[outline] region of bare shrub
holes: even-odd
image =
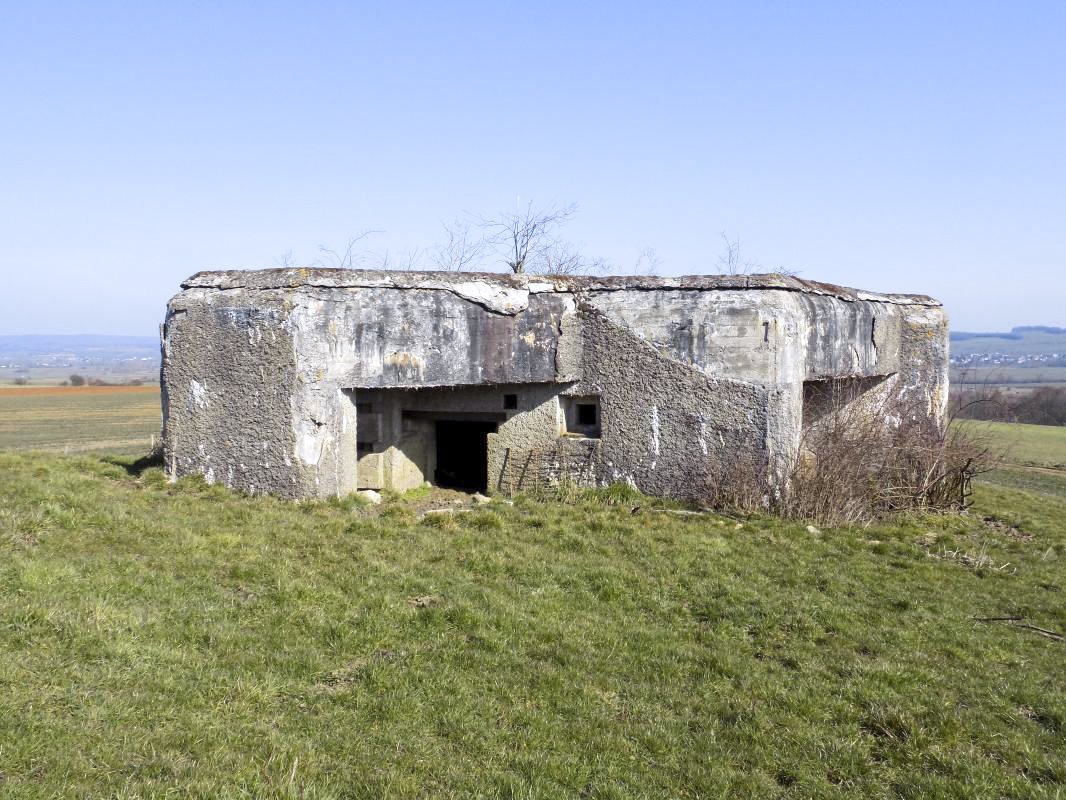
[[[1027,391],[1006,391],[1001,383],[993,382],[998,376],[990,375],[980,382],[970,381],[971,370],[965,368],[961,374],[960,386],[951,390],[950,405],[953,417],[958,418],[1058,426],[1066,426],[1066,389],[1054,386],[1046,386]]]
[[[537,210],[530,201],[525,208],[512,213],[505,213],[496,218],[482,219],[480,224],[486,232],[486,241],[492,245],[500,248],[503,253],[503,261],[514,274],[537,271],[533,268],[555,251],[560,249],[561,243],[555,235],[557,229],[571,219],[577,210],[576,203],[566,207],[551,206]],[[568,262],[567,250],[563,249],[553,258],[556,264]]]
[[[815,395],[805,397],[805,423],[798,451],[781,466],[778,475],[771,474],[770,467],[753,458],[730,471],[712,490],[715,504],[748,511],[760,509],[830,525],[863,523],[890,514],[905,511],[963,509],[970,504],[972,478],[995,467],[999,456],[982,430],[955,419],[943,429],[897,396],[876,391],[860,380],[833,380],[821,382]]]
[[[361,268],[372,255],[362,247],[361,243],[373,234],[379,233],[379,231],[365,230],[354,236],[349,237],[345,247],[336,250],[328,248],[324,245],[319,245],[319,258],[312,262],[310,266],[340,269],[354,269]],[[291,263],[291,251],[284,256],[286,261]]]
[[[852,395],[852,388],[841,382],[831,381],[828,412],[804,430],[800,452],[789,472],[789,490],[783,495],[784,511],[791,516],[816,519],[830,525],[863,522],[887,513],[909,510],[963,508],[968,504],[972,477],[990,466],[991,449],[974,430],[949,424],[944,431],[894,396],[879,397],[870,401]]]
[[[759,270],[761,265],[749,259],[742,257],[740,237],[730,239],[723,230],[721,237],[726,248],[723,254],[718,257],[718,261],[723,274],[734,276],[739,275],[749,275]]]
[[[478,264],[488,246],[487,242],[475,233],[469,220],[457,219],[451,224],[443,225],[448,240],[441,244],[431,256],[438,269],[452,271],[469,271]]]
[[[771,476],[766,459],[761,454],[749,453],[735,460],[731,460],[728,464],[720,463],[711,466],[711,475],[703,492],[711,506],[745,512],[765,511],[778,504],[774,502]]]
[[[1060,426],[1066,425],[1066,389],[1058,387],[1040,387],[1018,398],[1012,409],[1014,419],[1019,422],[1034,424]]]
[[[575,204],[563,207],[553,205],[538,209],[530,202],[523,208],[519,207],[515,212],[505,212],[493,217],[469,216],[444,225],[447,240],[430,253],[430,257],[440,269],[466,271],[485,267],[487,261],[497,259],[515,274],[537,274],[568,275],[600,273],[610,270],[606,259],[587,257],[575,246],[560,237],[560,231],[578,211]]]
[[[85,385],[86,381],[85,377],[79,374],[71,374],[69,377],[69,384],[76,387]]]

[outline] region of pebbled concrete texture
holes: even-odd
[[[297,453],[297,432],[291,423],[293,392],[297,382],[297,360],[290,331],[286,298],[278,293],[267,299],[262,293],[246,292],[217,293],[189,290],[172,299],[162,331],[164,448],[165,467],[170,477],[201,473],[208,482],[219,482],[253,492],[265,491],[297,497],[308,483]]]
[[[756,466],[771,492],[785,462],[798,452],[804,417],[804,388],[831,379],[854,379],[869,397],[902,399],[907,412],[942,428],[947,400],[947,319],[938,302],[922,296],[879,294],[781,276],[587,277],[462,273],[281,269],[197,273],[170,302],[162,332],[165,464],[170,478],[196,473],[234,488],[298,498],[338,495],[362,489],[406,489],[432,479],[436,450],[431,419],[476,418],[497,425],[484,444],[489,491],[509,491],[568,480],[587,486],[626,480],[648,493],[699,499],[739,465]],[[572,430],[575,402],[598,404],[598,432]],[[505,394],[518,405],[505,408]]]
[[[583,395],[598,395],[601,399],[603,429],[595,473],[598,484],[624,480],[651,494],[691,498],[703,496],[716,481],[722,465],[746,459],[767,460],[775,394],[771,388],[746,381],[709,375],[661,353],[655,346],[592,308],[586,306],[583,320],[584,342],[583,380],[572,389]]]

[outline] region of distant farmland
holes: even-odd
[[[1066,386],[1066,366],[1041,366],[1025,367],[1010,364],[1006,365],[988,365],[961,367],[953,366],[950,372],[951,385],[959,385],[989,387],[999,387],[1009,391],[1027,391],[1044,386]]]
[[[147,453],[153,437],[159,437],[161,423],[160,394],[158,386],[130,387],[21,387],[0,389],[0,449],[35,450],[56,452],[107,453],[130,455]]]

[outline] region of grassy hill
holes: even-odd
[[[418,515],[427,506],[457,498],[419,493],[367,508],[351,500],[302,504],[242,496],[190,479],[167,485],[159,469],[136,469],[127,461],[0,452],[0,792],[6,797],[104,796],[293,797],[1060,797],[1066,784],[1066,644],[1041,631],[1065,631],[1066,498],[983,485],[970,515],[915,517],[869,528],[810,531],[801,522],[678,513],[622,488],[581,494],[563,503],[528,496],[463,513]]]
[[[1005,454],[1010,464],[1066,470],[1066,427],[995,422],[967,421],[965,424],[981,435],[989,437]]]

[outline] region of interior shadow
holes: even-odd
[[[437,420],[436,425],[436,468],[434,474],[434,482],[437,486],[473,492],[484,492],[487,488],[487,435],[498,430],[497,422],[461,420]]]

